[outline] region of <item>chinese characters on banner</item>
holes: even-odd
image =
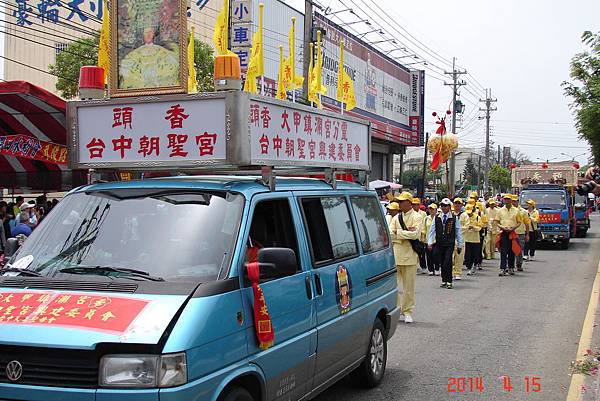
[[[150,301],[133,298],[77,293],[68,293],[48,291],[33,291],[31,292],[0,292],[0,326],[4,324],[20,324],[71,327],[119,333],[125,332],[130,325]]]
[[[241,71],[244,76],[248,67],[251,49],[253,29],[252,20],[253,0],[232,0],[230,3],[230,15],[232,27],[230,32],[231,50],[239,56]]]
[[[251,158],[254,163],[264,163],[269,162],[273,164],[295,162],[301,165],[309,165],[335,167],[360,168],[368,169],[369,163],[369,134],[367,125],[353,122],[347,120],[266,103],[254,102],[250,103]]]
[[[39,140],[37,138],[25,135],[12,135],[8,136],[0,136],[0,154],[2,154],[42,161],[55,164],[67,164],[67,148],[61,145]]]
[[[77,114],[79,125],[79,161],[83,163],[106,162],[138,162],[151,161],[155,162],[208,161],[224,159],[226,154],[225,131],[225,103],[221,100],[206,99],[202,101],[188,101],[164,102],[87,107],[78,108]]]

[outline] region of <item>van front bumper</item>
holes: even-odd
[[[387,338],[388,340],[394,335],[397,328],[398,323],[401,312],[399,307],[396,307],[396,308],[388,313],[387,312],[386,319],[386,326],[388,329],[388,334]]]

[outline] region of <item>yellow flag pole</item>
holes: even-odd
[[[292,75],[291,79],[292,83],[292,100],[294,104],[296,102],[295,79],[295,21],[295,17],[292,17],[292,27],[290,43],[291,46],[289,50],[290,52],[290,62],[292,71]]]

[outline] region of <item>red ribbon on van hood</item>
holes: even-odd
[[[259,262],[247,263],[248,276],[252,284],[254,299],[254,321],[255,331],[260,349],[267,349],[274,344],[274,332],[271,319],[268,310],[262,289],[260,288],[259,281],[260,273]]]

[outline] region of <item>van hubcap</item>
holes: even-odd
[[[384,360],[384,341],[382,332],[376,327],[372,334],[370,352],[370,361],[372,373],[377,377],[380,375],[383,368]]]

